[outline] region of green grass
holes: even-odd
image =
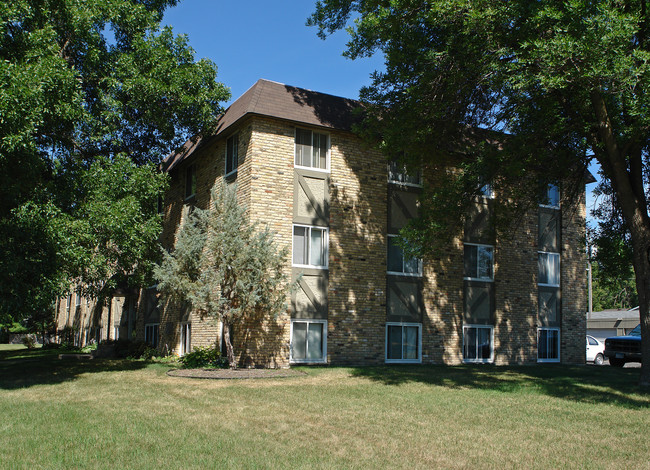
[[[62,361],[44,351],[0,351],[0,435],[2,468],[451,468],[649,468],[650,395],[640,392],[637,386],[639,370],[589,366],[473,367],[416,366],[363,368],[305,368],[307,376],[279,379],[219,381],[172,378],[165,374],[168,366],[137,361]]]

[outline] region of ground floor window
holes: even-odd
[[[291,325],[291,362],[306,362],[310,363],[319,362],[326,362],[326,346],[327,324],[326,320],[292,320]]]
[[[145,324],[145,342],[149,343],[154,349],[158,346],[159,334],[159,323],[152,324]]]
[[[493,361],[493,326],[487,325],[465,325],[463,328],[463,360],[466,362],[479,362],[484,363]]]
[[[421,323],[386,323],[386,362],[421,362]]]
[[[113,339],[116,340],[120,338],[120,327],[118,326],[114,326],[114,335]]]
[[[538,362],[560,362],[560,332],[559,328],[540,328],[538,331]]]
[[[191,352],[191,323],[187,322],[181,324],[180,340],[180,356]]]

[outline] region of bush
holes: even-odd
[[[227,360],[221,356],[220,352],[214,348],[202,347],[195,347],[192,352],[186,354],[179,359],[183,368],[204,368],[208,367],[215,368],[226,368],[228,364]]]
[[[61,348],[61,344],[52,342],[51,342],[44,344],[41,348],[45,350],[50,349],[59,349]]]
[[[92,343],[87,345],[80,349],[81,352],[84,353],[90,353],[93,351],[97,350],[98,344],[95,342]]]

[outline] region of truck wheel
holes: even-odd
[[[594,364],[598,365],[602,365],[604,361],[603,356],[603,355],[599,353],[595,358],[594,360]]]
[[[614,367],[619,367],[619,368],[624,366],[625,362],[623,359],[610,358],[610,365]]]

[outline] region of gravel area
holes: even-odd
[[[306,375],[304,372],[290,369],[199,369],[172,369],[167,372],[167,375],[175,377],[206,379],[258,379],[269,378],[290,377]]]

